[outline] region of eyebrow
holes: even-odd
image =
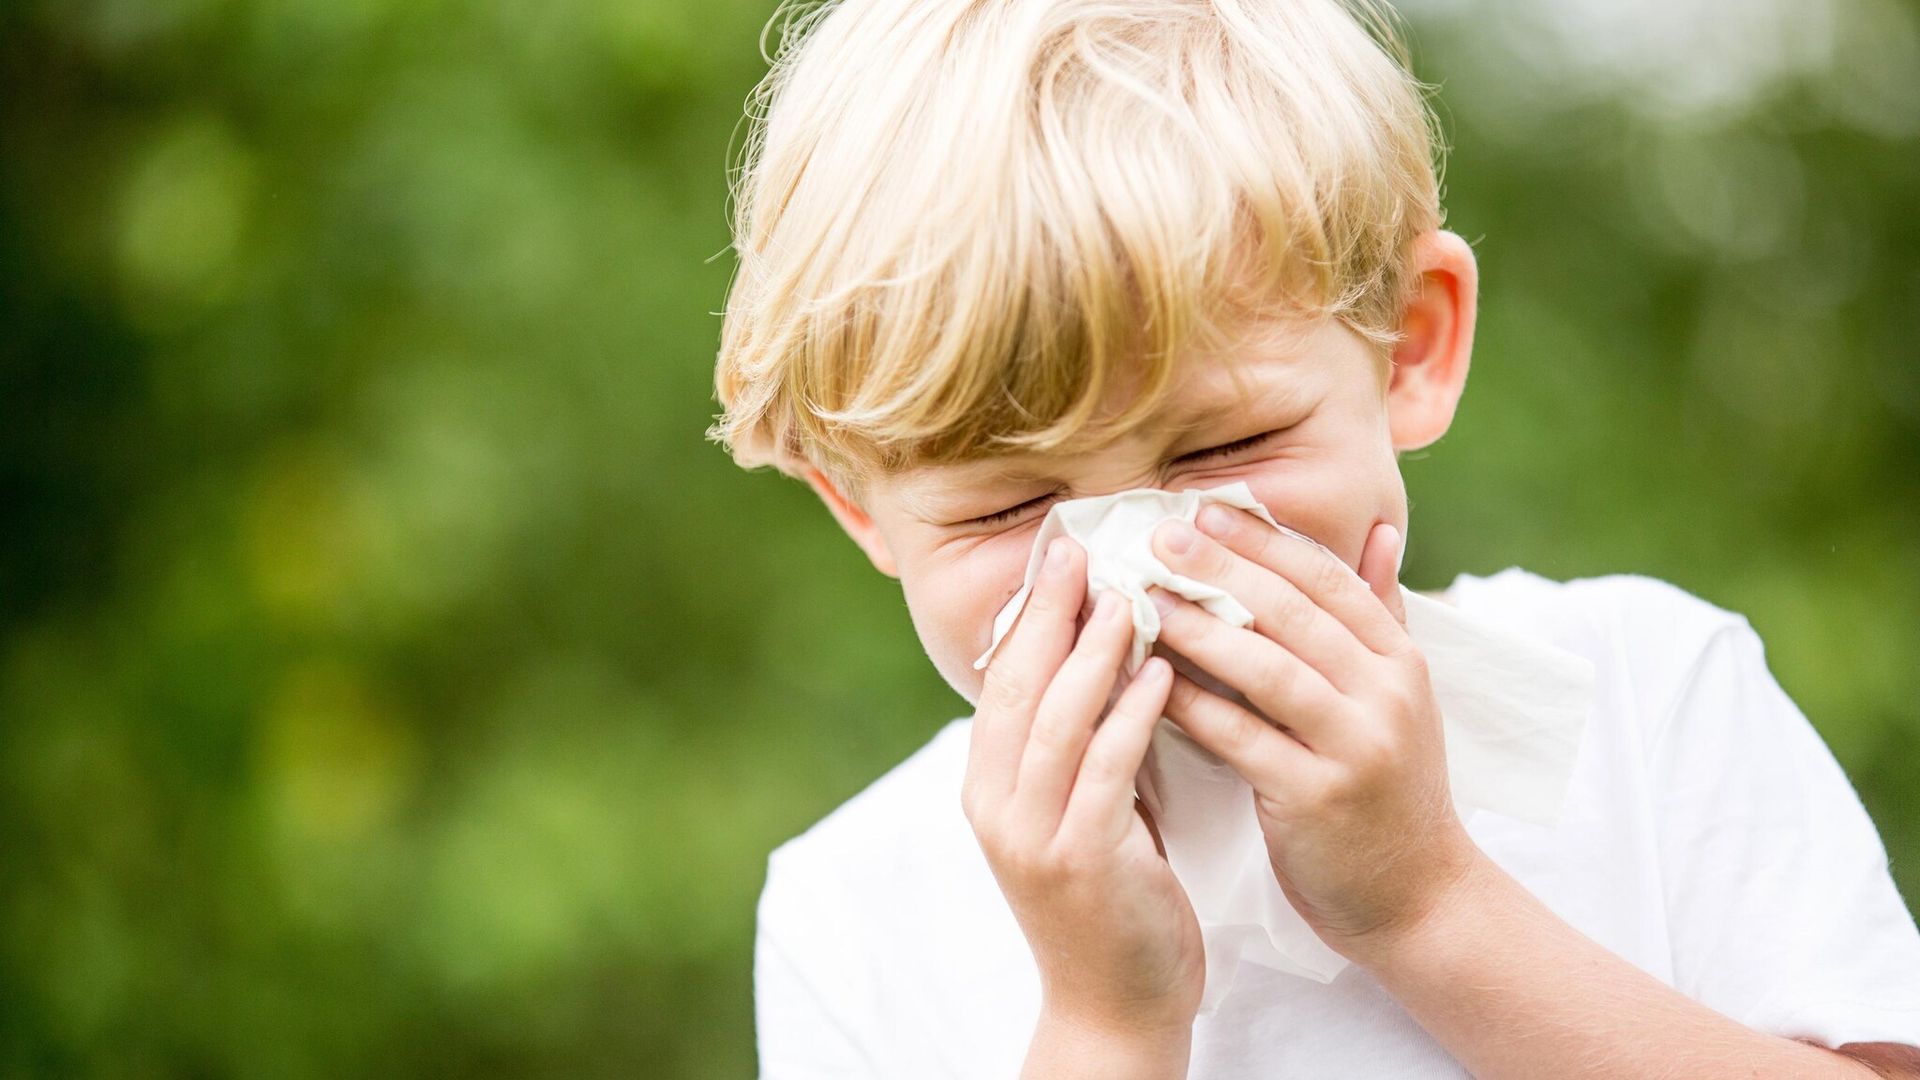
[[[1296,378],[1277,385],[1265,385],[1254,381],[1235,388],[1231,396],[1213,398],[1162,422],[1175,431],[1190,432],[1220,423],[1232,415],[1257,403],[1263,408],[1284,412],[1304,404],[1313,392],[1312,388]]]
[[[1219,424],[1229,418],[1242,407],[1243,402],[1239,400],[1226,400],[1194,408],[1178,416],[1168,418],[1163,421],[1167,428],[1184,434]]]
[[[951,486],[945,490],[923,490],[916,486],[904,485],[896,489],[896,496],[900,504],[913,516],[929,522],[944,522],[957,512],[953,506],[974,493],[955,491]],[[998,484],[1034,484],[1047,478],[1039,471],[1017,468],[991,468],[985,465],[972,466],[962,465],[949,468],[978,470],[967,472],[963,478],[949,481],[955,487],[977,488]]]

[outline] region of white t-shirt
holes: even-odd
[[[1480,810],[1465,825],[1481,849],[1575,928],[1683,993],[1757,1030],[1834,1045],[1873,1041],[1920,1044],[1920,933],[1896,889],[1876,830],[1828,748],[1767,670],[1760,640],[1746,620],[1656,579],[1624,574],[1559,583],[1514,567],[1487,578],[1461,574],[1445,597],[1464,611],[1588,657],[1597,667],[1596,697],[1558,824],[1548,828]],[[1038,971],[959,806],[971,719],[961,719],[822,821],[772,853],[758,912],[754,981],[761,1073],[764,1079],[1017,1077],[1039,1012]],[[1359,965],[1326,984],[1246,965],[1217,1011],[1196,1019],[1189,1076],[1201,1080],[1249,1080],[1279,1075],[1418,1078],[1468,1075]]]

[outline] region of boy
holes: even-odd
[[[807,480],[879,570],[899,579],[917,632],[936,668],[977,710],[772,857],[759,912],[756,976],[761,1065],[765,1077],[1736,1076],[1920,1076],[1920,935],[1892,883],[1878,836],[1832,756],[1769,674],[1747,621],[1652,579],[1625,575],[1558,583],[1516,569],[1456,580],[1439,600],[1593,661],[1596,699],[1557,824],[1455,814],[1426,662],[1407,636],[1397,579],[1408,507],[1395,456],[1441,438],[1465,384],[1478,294],[1472,251],[1440,224],[1432,119],[1382,8],[1333,0],[846,0],[797,14],[767,82],[737,195],[740,268],[728,305],[717,379],[722,437],[744,465],[771,463]],[[1275,876],[1292,906],[1349,965],[1330,982],[1244,967],[1217,1009],[1200,1011],[1205,967],[1198,926],[1131,783],[1162,716],[1247,779]],[[1164,593],[1162,641],[1182,667],[1150,659],[1107,706],[1131,633],[1112,596],[1088,596],[1084,551],[1058,540],[1018,621],[983,673],[973,670],[1053,502],[1138,488],[1210,488],[1238,481],[1321,552],[1220,506],[1155,531],[1152,552],[1177,573],[1224,588],[1256,615],[1238,629]]]

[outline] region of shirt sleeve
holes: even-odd
[[[856,1080],[879,1075],[859,1041],[854,1005],[861,999],[855,980],[854,955],[837,945],[831,906],[821,902],[802,876],[784,863],[778,850],[768,861],[768,873],[757,908],[754,960],[755,1017],[760,1080]]]
[[[1854,1042],[1890,1042],[1920,1046],[1920,934],[1892,879],[1884,846],[1853,787],[1825,743],[1768,671],[1760,638],[1744,619],[1716,630],[1689,672],[1649,750],[1676,989],[1757,1030],[1835,1047]]]

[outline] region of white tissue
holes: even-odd
[[[1581,656],[1487,623],[1401,586],[1409,636],[1424,654],[1442,719],[1451,792],[1462,819],[1478,808],[1546,826],[1556,820],[1593,697],[1594,665]],[[1329,983],[1349,963],[1318,938],[1285,898],[1270,868],[1267,850],[1253,811],[1250,786],[1230,767],[1163,717],[1157,726],[1134,788],[1154,817],[1172,869],[1188,893],[1203,933],[1208,964],[1201,1012],[1211,1012],[1229,990],[1241,961]],[[1235,626],[1251,625],[1252,613],[1223,590],[1173,573],[1151,553],[1153,527],[1170,518],[1193,521],[1202,505],[1220,503],[1250,511],[1284,533],[1313,545],[1344,568],[1346,564],[1317,541],[1276,522],[1244,483],[1178,493],[1146,489],[1057,503],[1037,534],[1023,585],[995,618],[991,644],[974,666],[983,669],[1023,608],[1049,543],[1061,534],[1076,540],[1088,554],[1088,597],[1112,589],[1130,602],[1135,632],[1125,671],[1135,673],[1158,638],[1161,621],[1146,592],[1155,584],[1184,597]]]

